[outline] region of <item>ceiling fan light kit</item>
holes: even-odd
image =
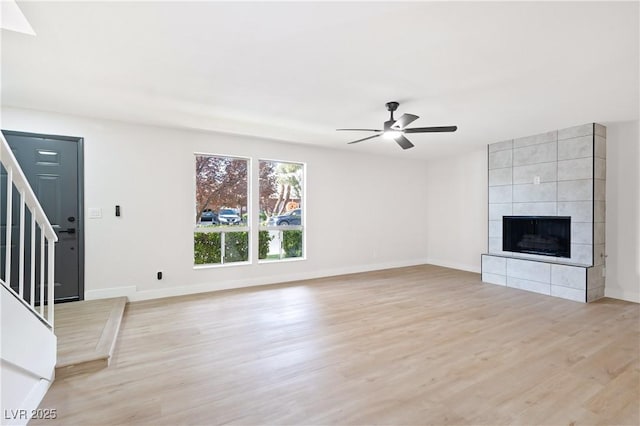
[[[386,103],[386,107],[390,114],[390,119],[384,122],[383,129],[337,129],[337,131],[358,131],[375,132],[375,135],[349,142],[347,144],[353,144],[382,136],[387,139],[395,140],[398,145],[404,149],[408,149],[415,146],[405,137],[405,133],[422,133],[445,132],[455,132],[458,126],[444,126],[416,128],[408,128],[406,127],[420,117],[412,114],[404,114],[396,120],[394,118],[394,113],[397,109],[400,103],[393,101]]]
[[[383,131],[383,135],[386,139],[390,139],[392,140],[399,136],[403,135],[404,134],[402,131],[398,130],[388,130],[384,132]]]

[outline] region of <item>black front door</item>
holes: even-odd
[[[55,301],[80,300],[84,298],[83,268],[83,233],[81,164],[82,158],[82,139],[78,138],[41,135],[2,131],[34,192],[44,210],[58,237],[55,254]],[[29,300],[30,242],[30,216],[27,212],[25,223],[25,278],[24,293]],[[19,239],[19,195],[14,188],[13,198],[12,231],[12,250],[16,250]],[[17,292],[18,284],[18,256],[16,255],[12,264],[11,285]],[[4,256],[6,214],[3,208],[0,226],[2,226],[2,256]],[[37,269],[39,269],[39,245],[40,231],[36,237]],[[2,178],[0,183],[6,192],[6,171],[2,170]],[[36,272],[36,283],[39,283],[39,272]],[[40,295],[38,286],[35,295]]]

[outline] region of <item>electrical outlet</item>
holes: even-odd
[[[540,176],[534,176],[534,180],[533,183],[537,185],[540,184],[541,181]]]

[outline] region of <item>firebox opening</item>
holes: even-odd
[[[526,253],[558,257],[570,258],[571,238],[571,217],[549,216],[503,216],[503,251]]]

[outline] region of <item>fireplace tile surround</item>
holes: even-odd
[[[605,189],[606,167],[606,128],[599,123],[586,124],[488,145],[488,192],[489,196],[488,253],[482,255],[482,281],[489,283],[517,288],[581,302],[589,302],[604,296],[605,224],[606,218]],[[562,258],[502,251],[502,216],[571,216],[571,258]]]

